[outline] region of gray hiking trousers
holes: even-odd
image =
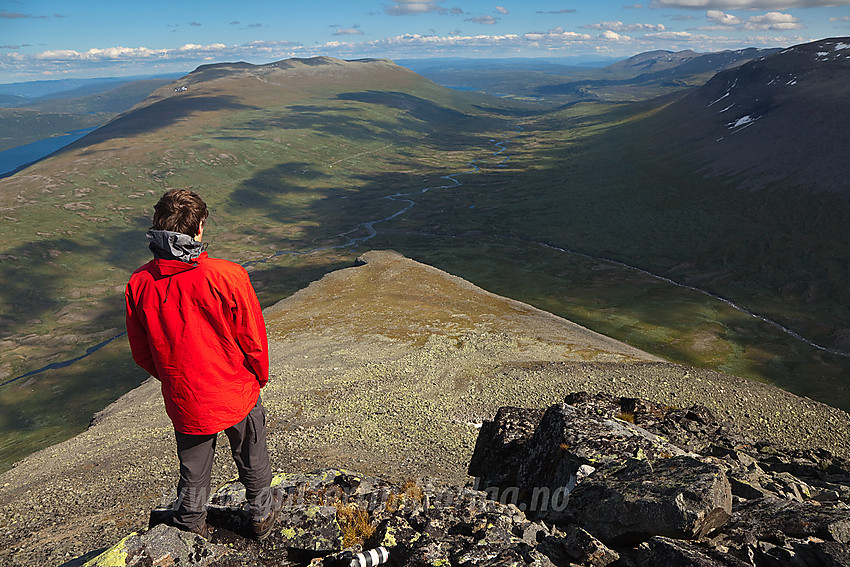
[[[266,413],[259,397],[256,405],[243,420],[225,430],[230,443],[232,455],[239,473],[239,479],[246,489],[246,498],[251,508],[252,521],[260,520],[266,517],[271,510],[271,495],[270,484],[272,476],[266,440]],[[175,431],[178,458],[180,462],[180,477],[177,489],[177,499],[174,504],[173,522],[176,527],[187,530],[194,530],[206,522],[206,504],[210,495],[211,472],[218,434],[202,435],[185,434]]]

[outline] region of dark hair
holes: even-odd
[[[154,207],[153,223],[152,230],[165,230],[183,233],[195,238],[200,231],[200,225],[207,219],[209,212],[202,198],[196,193],[187,189],[172,189],[165,192]]]

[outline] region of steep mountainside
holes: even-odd
[[[518,249],[511,257],[511,266],[539,266],[534,279],[514,283],[523,295],[507,293],[507,286],[489,288],[534,303],[620,339],[636,328],[628,342],[683,363],[705,364],[743,375],[756,375],[794,391],[850,408],[850,288],[850,242],[846,237],[849,202],[845,193],[833,189],[835,180],[850,179],[847,97],[846,40],[836,39],[799,46],[724,72],[704,87],[634,104],[579,103],[523,121],[522,144],[512,145],[508,179],[490,175],[488,189],[466,193],[473,212],[454,211],[452,227],[441,224],[442,232],[458,235],[477,230],[510,237]],[[549,258],[556,256],[600,262],[598,272],[580,275]],[[718,301],[692,310],[672,296],[695,294]],[[549,254],[520,248],[518,242],[545,242]],[[765,65],[773,72],[749,83],[743,79]],[[748,123],[746,119],[765,100],[767,113]],[[657,275],[652,284],[632,283],[630,277]],[[666,297],[644,295],[663,281]],[[470,278],[473,274],[457,262],[450,268]],[[625,271],[604,277],[603,265]],[[689,345],[685,358],[671,347]]]
[[[850,38],[834,38],[792,47],[767,57],[762,57],[736,68],[719,73],[708,82],[665,109],[655,119],[670,130],[662,134],[693,153],[695,159],[705,161],[706,171],[742,176],[748,190],[765,188],[780,180],[812,193],[826,190],[845,194],[850,193],[846,167],[850,159],[850,117],[845,102],[850,99]]]

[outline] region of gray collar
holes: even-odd
[[[146,236],[150,242],[149,247],[155,258],[159,259],[174,260],[178,260],[189,263],[197,259],[206,248],[206,244],[196,241],[187,234],[162,230],[148,230]]]

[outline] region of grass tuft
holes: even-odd
[[[343,533],[343,546],[347,548],[357,544],[361,544],[373,534],[375,530],[375,526],[371,523],[369,513],[361,508],[355,503],[351,503],[345,504],[340,501],[333,503],[337,510],[337,520]]]
[[[621,412],[614,416],[618,419],[631,423],[635,423],[635,414],[631,412]]]

